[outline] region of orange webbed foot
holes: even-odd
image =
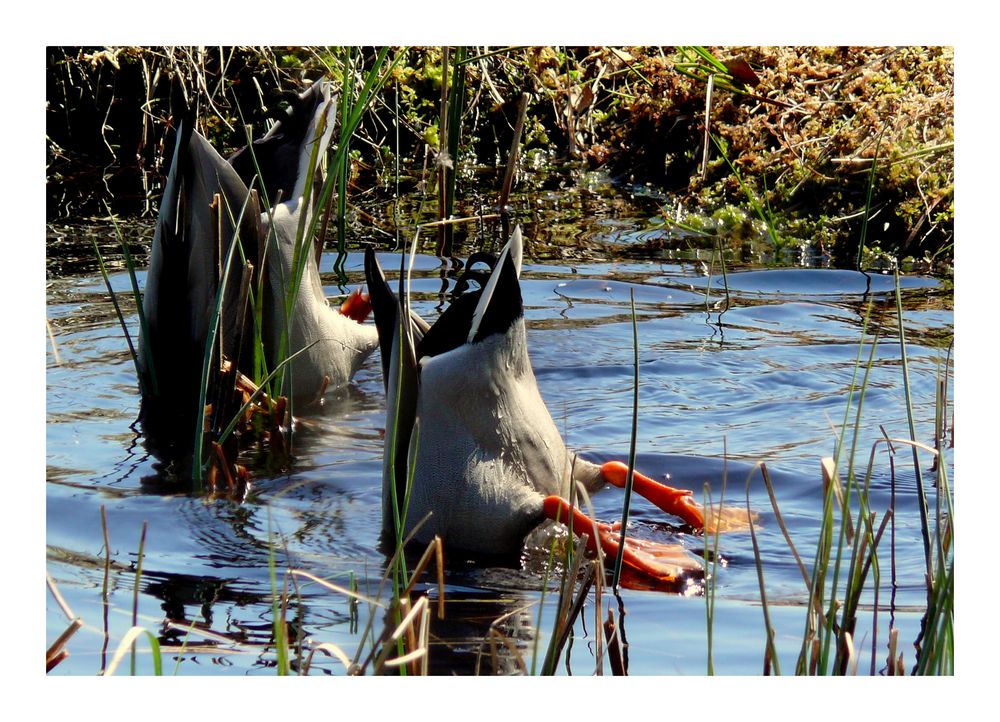
[[[629,586],[648,588],[676,587],[692,576],[701,576],[703,572],[701,564],[680,545],[641,540],[626,537],[624,549],[622,553],[623,567],[628,575]],[[605,556],[606,563],[611,563],[617,558],[622,536],[610,525],[592,520],[576,508],[571,508],[566,500],[556,496],[549,496],[542,502],[546,517],[567,525],[576,535],[588,535],[588,549],[594,554],[600,549]]]
[[[702,506],[693,500],[693,491],[673,488],[653,480],[637,471],[633,471],[633,489],[665,512],[679,517],[692,527],[699,530],[705,527],[705,518]],[[601,473],[606,482],[624,489],[628,471],[627,465],[619,461],[609,461],[601,466]]]
[[[707,509],[695,501],[692,491],[674,488],[656,481],[634,470],[633,477],[633,489],[665,512],[679,517],[696,530],[706,530],[712,533],[745,530],[758,518],[756,514],[740,508],[711,506]],[[628,470],[627,465],[619,461],[609,461],[601,466],[601,473],[606,482],[624,489]]]
[[[363,292],[359,289],[354,289],[340,307],[339,312],[345,316],[360,323],[364,321],[370,313],[372,308],[371,302],[369,294]]]

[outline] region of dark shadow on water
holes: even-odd
[[[495,592],[485,589],[450,589],[446,595],[444,619],[432,614],[430,630],[429,673],[435,675],[506,675],[530,672],[535,632],[535,615],[538,609],[529,598],[512,591]]]

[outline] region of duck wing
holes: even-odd
[[[223,292],[217,337],[221,340],[221,352],[232,359],[249,361],[250,334],[245,334],[245,316],[241,303],[240,284],[244,272],[243,257],[257,269],[264,244],[258,200],[237,173],[194,128],[194,112],[188,112],[181,120],[154,235],[143,301],[147,332],[143,337],[140,370],[144,380],[143,419],[160,418],[166,428],[179,423],[186,435],[202,410],[197,406],[206,343],[215,332],[211,325],[221,288]]]

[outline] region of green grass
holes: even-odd
[[[918,650],[913,674],[954,674],[954,610],[953,511],[943,444],[937,450],[916,441],[912,396],[909,384],[901,295],[897,278],[896,307],[905,406],[909,423],[909,438],[898,439],[882,438],[873,443],[864,469],[855,468],[858,445],[868,423],[863,414],[864,400],[875,358],[879,333],[869,333],[871,302],[865,317],[843,420],[833,456],[824,460],[824,501],[820,517],[821,528],[810,572],[804,567],[781,518],[776,499],[764,466],[762,470],[776,517],[790,549],[801,568],[809,600],[795,673],[801,675],[833,675],[856,674],[861,664],[854,638],[865,594],[871,593],[872,636],[869,674],[876,675],[880,640],[896,647],[898,636],[890,627],[889,635],[880,635],[879,614],[886,614],[879,597],[885,562],[882,544],[886,530],[896,514],[894,499],[881,514],[871,505],[870,490],[876,471],[877,453],[884,448],[890,455],[890,474],[894,488],[896,447],[908,446],[912,451],[927,569],[926,580],[927,603],[918,640],[913,640]],[[754,537],[753,541],[767,641],[764,666],[779,673],[768,611],[767,594],[760,554]],[[936,457],[937,501],[933,520],[928,512],[920,468],[920,451]],[[938,391],[936,436],[942,437],[945,397]],[[863,360],[866,336],[870,347],[867,361]]]
[[[234,265],[243,264],[241,303],[251,305],[253,321],[246,326],[253,335],[254,358],[252,379],[271,399],[279,396],[291,371],[290,361],[300,352],[290,353],[289,338],[295,320],[292,313],[312,247],[312,240],[329,215],[329,200],[337,197],[338,253],[335,268],[342,283],[347,282],[343,264],[346,257],[345,223],[348,194],[347,171],[350,160],[350,142],[371,102],[404,54],[399,51],[391,64],[385,63],[390,48],[382,48],[372,65],[359,80],[360,90],[356,85],[352,48],[344,48],[341,53],[342,75],[339,134],[331,165],[334,170],[320,186],[320,174],[324,164],[314,143],[303,195],[307,201],[315,196],[319,202],[307,205],[311,212],[301,212],[294,242],[292,273],[285,281],[285,294],[281,305],[286,322],[269,370],[264,350],[263,300],[267,293],[264,268],[256,269],[256,289],[250,288],[248,261],[238,235],[242,218],[249,208],[255,208],[253,187],[237,213],[227,204],[217,212],[227,214],[236,234],[227,250],[209,326],[209,332],[202,359],[195,426],[192,430],[192,481],[200,489],[205,473],[206,428],[203,412],[210,399],[219,397],[214,388],[217,372],[215,360],[218,354],[218,335],[223,306]],[[152,360],[152,343],[146,325],[132,257],[115,223],[122,244],[138,310],[142,348],[150,374],[141,374],[139,358],[95,241],[94,251],[121,325],[143,394],[157,394],[156,372]],[[230,420],[213,418],[209,428],[215,440],[224,441],[233,431],[248,406],[244,405]],[[274,203],[284,200],[264,197],[264,208],[270,213]],[[247,127],[245,134],[255,166],[250,132]],[[276,243],[273,233],[265,241],[266,247]],[[293,414],[292,399],[288,398],[288,412]],[[269,247],[265,252],[265,267],[267,253],[277,251]]]
[[[625,546],[630,505],[634,480],[634,471],[636,452],[639,404],[639,349],[637,319],[635,310],[634,291],[630,289],[630,307],[633,342],[633,398],[628,463],[625,486],[618,553],[615,560],[612,583],[612,588],[617,590],[619,586]]]

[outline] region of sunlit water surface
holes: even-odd
[[[630,294],[634,294],[639,344],[638,469],[703,494],[704,484],[734,504],[749,504],[759,515],[757,538],[782,672],[793,672],[805,626],[806,589],[754,464],[766,461],[783,519],[806,566],[813,560],[822,506],[821,457],[832,456],[851,388],[872,358],[856,460],[863,470],[877,438],[908,436],[893,277],[822,268],[729,268],[725,279],[703,260],[618,262],[533,263],[528,257],[522,279],[530,354],[543,396],[571,448],[599,461],[628,455],[632,405],[633,351]],[[84,627],[69,643],[70,655],[52,673],[94,675],[106,666],[132,621],[135,568],[143,523],[147,523],[137,619],[164,647],[167,674],[273,674],[271,558],[280,570],[294,567],[375,597],[386,559],[378,549],[384,396],[377,352],[347,388],[328,393],[323,409],[305,418],[290,472],[255,471],[251,494],[243,502],[165,487],[135,422],[140,403],[132,363],[104,284],[91,262],[76,266],[50,256],[46,307],[52,336],[47,358],[46,522],[48,571]],[[556,594],[544,595],[544,555],[527,554],[520,568],[453,564],[446,577],[446,618],[432,625],[431,670],[441,673],[492,673],[540,666],[551,630]],[[630,590],[604,595],[601,611],[588,599],[558,673],[593,674],[598,620],[623,610],[630,674],[705,674],[707,659],[705,599],[696,585],[689,596]],[[872,641],[876,642],[875,673],[884,673],[888,629],[898,627],[908,665],[924,602],[922,549],[911,455],[900,448],[892,476],[887,452],[879,446],[872,485],[872,504],[880,522],[894,492],[897,512],[883,542],[877,630],[872,630],[873,591],[867,592],[856,638],[862,674],[871,672]],[[713,639],[714,669],[723,674],[759,674],[763,668],[765,638],[757,569],[749,532],[722,536]],[[953,331],[952,290],[931,277],[901,277],[908,362],[918,440],[933,446],[936,382],[944,375]],[[313,641],[335,643],[351,657],[370,648],[363,635],[371,617],[377,634],[384,625],[383,613],[361,604],[355,624],[346,596],[303,582],[288,618]],[[703,537],[676,531],[657,509],[638,497],[632,502],[630,535],[680,543],[701,554]],[[437,258],[421,255],[414,271],[414,308],[430,321],[441,312],[442,276]],[[589,230],[599,242],[630,243],[632,224],[604,220]],[[608,522],[620,517],[624,492],[609,488],[594,498],[597,515]],[[54,641],[68,621],[51,596],[47,605],[47,638]],[[517,654],[502,650],[496,671],[487,640],[492,626],[509,639]],[[111,559],[107,607],[101,603],[106,561],[100,507],[105,507]],[[311,673],[344,674],[341,663],[317,653]],[[354,286],[363,282],[362,257],[353,253],[346,263]],[[147,641],[140,639],[137,672],[152,672]],[[128,275],[120,269],[111,275],[115,291],[129,293]],[[133,335],[139,321],[127,296],[122,307]],[[932,480],[930,456],[922,457],[924,480]],[[398,268],[398,256],[384,254],[383,267]],[[889,564],[890,534],[894,545],[894,571]],[[330,275],[327,295],[340,293]]]

